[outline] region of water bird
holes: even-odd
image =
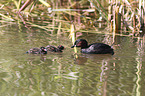
[[[45,48],[48,50],[46,51],[57,52],[63,52],[62,49],[63,51],[65,47],[61,45],[59,45],[56,49],[56,47],[51,45],[47,45]]]
[[[110,48],[112,47],[108,45],[103,43],[93,43],[89,45],[88,46],[88,42],[84,39],[77,39],[74,44],[71,48],[77,47],[81,47],[81,51],[82,53],[93,54],[112,54],[113,56],[114,52],[113,48]]]
[[[47,49],[45,47],[35,48],[37,47],[29,49],[26,53],[35,54],[47,54]]]

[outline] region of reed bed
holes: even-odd
[[[82,32],[92,29],[90,30],[95,30],[94,33],[96,32],[97,33],[98,28],[109,29],[107,30],[111,33],[113,32],[117,34],[121,34],[125,35],[129,33],[130,36],[140,36],[140,34],[144,34],[145,30],[144,25],[144,21],[145,16],[144,7],[145,3],[144,0],[18,0],[5,0],[1,2],[0,3],[0,18],[1,26],[3,26],[9,22],[17,22],[22,25],[24,24],[26,28],[32,27],[36,27],[41,28],[45,30],[54,32],[58,34],[66,32],[71,32],[71,30],[70,26],[72,26],[72,21],[74,25],[74,32]],[[101,26],[98,25],[101,24]]]

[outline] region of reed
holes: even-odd
[[[116,7],[115,12],[115,16],[114,17],[115,23],[114,21],[115,25],[114,23],[115,27],[114,31],[117,33],[119,33],[119,32],[121,28],[121,14],[119,12],[119,7]]]
[[[50,24],[54,28],[50,30],[55,30],[58,29],[56,33],[60,33],[60,28],[64,32],[68,32],[71,30],[69,26],[71,25],[71,20],[74,23],[76,28],[79,28],[76,30],[82,30],[82,32],[86,30],[97,30],[97,29],[96,25],[101,22],[105,22],[106,26],[112,28],[110,32],[114,31],[113,30],[117,33],[121,30],[126,29],[126,31],[130,30],[131,33],[132,31],[133,36],[137,36],[141,33],[135,31],[145,32],[144,31],[144,13],[144,7],[145,3],[144,0],[108,0],[102,0],[104,1],[98,0],[87,0],[89,1],[81,0],[67,0],[57,0],[51,1],[53,0],[47,0],[47,2],[44,0],[21,0],[17,1],[15,0],[11,1],[7,0],[3,0],[0,4],[0,9],[1,7],[0,14],[0,21],[3,22],[15,22],[20,21],[20,24],[25,24],[26,27],[29,27],[26,25],[38,27],[44,29],[48,31],[49,29]],[[34,21],[37,22],[41,21],[46,22],[47,20],[47,25],[44,26],[44,25],[40,23],[35,24]]]

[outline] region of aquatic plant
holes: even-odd
[[[69,32],[70,32],[71,21],[72,23],[72,20],[76,31],[79,32],[83,32],[90,29],[95,31],[97,34],[98,27],[106,29],[108,29],[108,25],[109,25],[109,29],[111,32],[120,33],[122,29],[124,34],[124,32],[129,32],[128,30],[131,30],[129,35],[136,36],[137,36],[144,31],[144,0],[133,0],[135,1],[129,0],[116,1],[112,0],[102,0],[104,1],[96,0],[87,0],[89,1],[83,0],[67,0],[69,1],[63,0],[46,0],[48,1],[40,0],[18,0],[20,1],[12,0],[5,0],[0,3],[0,22],[6,22],[0,25],[2,25],[7,23],[8,22],[19,22],[19,24],[24,24],[26,28],[30,27],[28,26],[41,28],[48,31],[52,30],[54,33]],[[98,26],[100,23],[103,27]]]

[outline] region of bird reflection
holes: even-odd
[[[102,60],[108,60],[112,58],[112,55],[108,54],[102,54],[104,55],[98,54],[83,54],[75,56],[74,54],[73,58],[74,56],[74,64],[82,65],[86,63],[88,59],[89,59],[94,62],[102,62]]]
[[[74,59],[74,64],[83,65],[86,61],[87,63],[87,58],[82,56],[77,56],[79,57]]]
[[[46,56],[44,55],[42,56],[41,54],[40,58],[42,61],[46,61]]]

